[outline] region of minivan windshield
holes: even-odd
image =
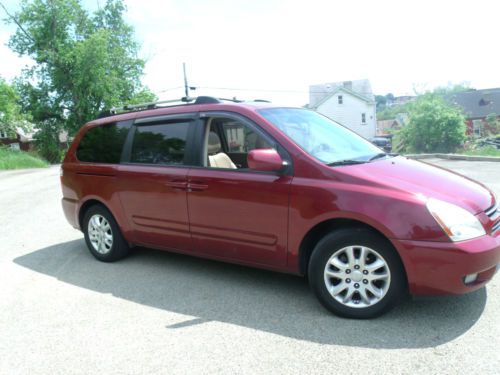
[[[324,163],[331,165],[340,165],[362,163],[385,156],[380,149],[360,136],[328,118],[317,113],[311,110],[296,108],[265,108],[257,111],[267,120],[282,131],[307,153]]]

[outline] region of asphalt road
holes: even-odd
[[[500,373],[500,275],[485,288],[466,296],[409,300],[385,316],[372,321],[355,321],[335,317],[321,307],[302,278],[150,250],[135,251],[128,259],[112,264],[104,264],[93,259],[87,250],[81,233],[66,224],[60,206],[59,168],[0,173],[0,374],[74,374],[156,373],[160,374],[209,373],[285,374],[354,373],[450,374],[467,373],[496,374]],[[432,161],[486,183],[500,194],[500,163],[483,162]]]

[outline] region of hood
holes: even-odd
[[[418,194],[442,200],[459,206],[474,214],[484,211],[493,204],[493,197],[491,192],[483,185],[473,180],[446,169],[400,156],[387,159],[379,160],[369,163],[350,166],[341,170],[355,178],[362,179],[363,183],[384,188]]]

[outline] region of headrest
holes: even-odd
[[[221,142],[219,137],[216,132],[210,131],[208,137],[208,144],[207,148],[208,154],[214,154],[218,153],[221,149]]]

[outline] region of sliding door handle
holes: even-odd
[[[188,183],[185,181],[174,180],[170,180],[170,181],[165,182],[165,185],[174,189],[177,189],[186,190],[187,188]]]

